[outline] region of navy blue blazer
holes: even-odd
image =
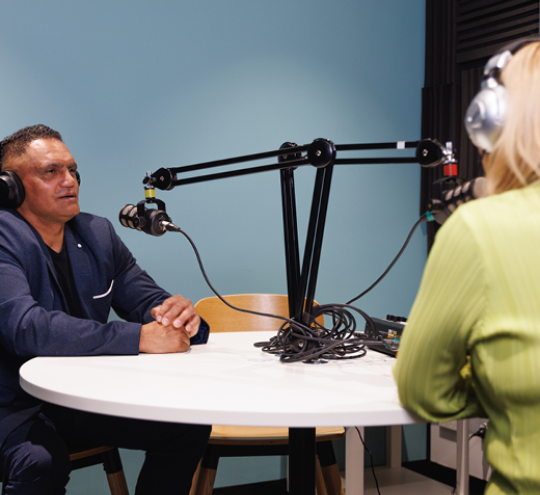
[[[160,288],[148,274],[139,267],[131,253],[115,232],[110,222],[104,218],[81,213],[65,225],[65,244],[72,267],[83,319],[67,315],[67,303],[57,281],[54,267],[47,247],[35,229],[13,210],[0,208],[0,447],[8,434],[39,409],[40,402],[23,391],[19,384],[19,368],[28,359],[39,356],[120,355],[138,354],[141,325],[154,320],[149,311],[171,295]],[[125,321],[107,321],[111,306]],[[202,321],[200,335],[208,334],[208,326]]]

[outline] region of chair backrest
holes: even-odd
[[[195,307],[200,316],[208,322],[212,332],[257,331],[278,331],[282,324],[283,320],[255,315],[234,310],[221,301],[217,296],[203,299],[196,303]],[[224,296],[224,299],[234,306],[245,309],[288,317],[289,315],[288,296],[284,295],[264,294],[241,294]],[[318,323],[324,324],[324,316],[317,318]]]

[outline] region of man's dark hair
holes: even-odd
[[[6,157],[11,156],[15,157],[24,154],[29,144],[34,141],[40,139],[56,139],[63,142],[60,133],[47,126],[40,124],[26,127],[17,131],[0,142],[0,170],[3,169],[4,162]]]

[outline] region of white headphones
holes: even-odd
[[[489,153],[500,134],[504,123],[507,107],[506,89],[499,78],[502,70],[517,51],[527,44],[540,40],[538,37],[521,39],[506,46],[500,51],[489,59],[485,66],[481,83],[481,90],[472,100],[467,110],[465,118],[465,127],[472,142],[479,148]]]

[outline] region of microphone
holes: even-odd
[[[485,196],[487,189],[487,179],[484,177],[477,177],[461,185],[443,192],[440,199],[432,198],[428,205],[428,217],[431,215],[430,221],[434,220],[441,225],[456,209],[460,205],[466,202]]]
[[[165,211],[163,202],[157,200],[152,202],[158,203],[158,207],[162,205],[162,209],[146,209],[144,199],[136,206],[132,204],[125,205],[119,212],[119,221],[125,227],[142,231],[150,235],[157,236],[161,236],[167,231],[180,231],[179,227],[172,223],[170,218]]]

